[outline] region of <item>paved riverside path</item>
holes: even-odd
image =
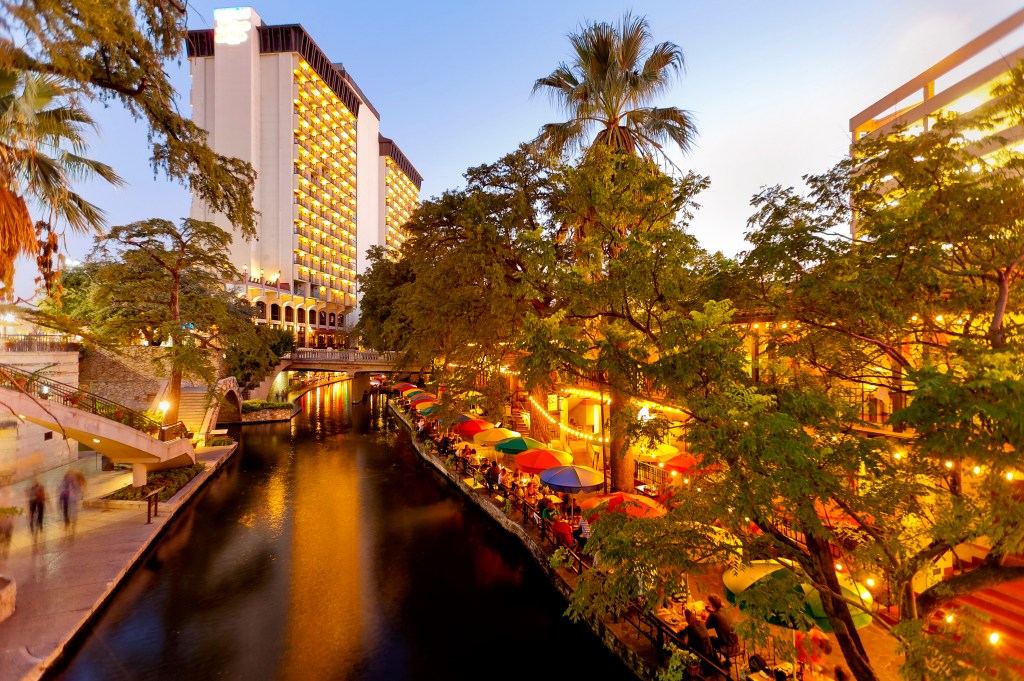
[[[65,530],[58,495],[59,483],[69,468],[81,470],[86,477],[85,499],[95,499],[131,483],[131,471],[101,471],[97,455],[89,453],[75,462],[42,473],[38,476],[48,495],[43,531],[37,540],[33,540],[28,525],[26,492],[30,481],[23,481],[0,492],[0,504],[26,507],[25,514],[16,518],[12,544],[7,559],[0,557],[0,574],[14,578],[17,590],[16,609],[12,616],[0,623],[0,681],[37,679],[58,657],[70,639],[111,593],[183,502],[159,506],[159,516],[147,525],[145,504],[128,509],[80,508],[73,533]],[[190,497],[234,450],[233,446],[199,450],[198,460],[207,463],[206,469],[185,488]]]

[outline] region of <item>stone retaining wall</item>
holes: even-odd
[[[287,421],[291,419],[295,412],[295,408],[282,408],[278,409],[263,409],[258,411],[246,413],[242,413],[241,417],[243,423],[277,421]]]

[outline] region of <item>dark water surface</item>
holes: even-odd
[[[247,426],[240,430],[241,449],[176,518],[156,549],[126,581],[79,649],[50,677],[62,679],[165,679],[538,680],[551,681],[636,679],[586,628],[563,618],[565,603],[520,545],[422,463],[405,436],[389,425],[381,403],[351,406],[347,382],[309,392],[303,412],[290,423]]]

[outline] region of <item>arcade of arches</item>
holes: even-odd
[[[284,304],[255,301],[256,323],[265,323],[273,327],[295,332],[297,347],[327,348],[332,347],[345,347],[346,334],[344,327],[344,316],[336,313]]]

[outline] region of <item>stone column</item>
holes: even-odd
[[[147,480],[147,468],[145,463],[133,463],[132,465],[133,483],[132,481],[133,487],[140,487],[145,485]]]

